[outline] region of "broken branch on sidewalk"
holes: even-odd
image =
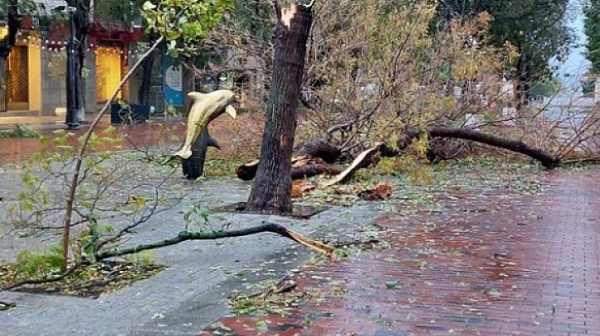
[[[137,253],[142,251],[160,248],[178,244],[185,241],[194,240],[213,240],[247,236],[262,233],[273,233],[297,242],[325,255],[330,258],[336,248],[330,246],[308,238],[301,234],[274,223],[265,223],[262,225],[243,229],[226,231],[195,232],[185,231],[180,232],[176,237],[129,247],[116,248],[98,252],[95,259],[99,260]]]

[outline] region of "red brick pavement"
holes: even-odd
[[[439,199],[445,210],[409,220],[392,216],[378,220],[378,224],[387,232],[391,247],[376,249],[365,255],[338,262],[306,267],[301,276],[296,277],[300,290],[309,288],[319,290],[327,299],[322,303],[308,302],[293,310],[293,314],[285,317],[273,314],[255,317],[228,317],[222,319],[201,335],[263,335],[267,336],[366,335],[372,336],[419,335],[600,335],[600,179],[600,171],[551,173],[547,181],[554,186],[542,197],[500,194],[481,195],[476,191]],[[257,330],[257,321],[264,321],[269,328],[265,331]],[[336,286],[342,287],[346,293],[332,295]]]

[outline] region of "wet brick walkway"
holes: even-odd
[[[444,205],[444,210],[420,215],[409,220],[392,216],[378,220],[378,225],[387,232],[391,245],[343,261],[306,267],[302,276],[297,277],[298,290],[317,290],[325,300],[302,304],[286,317],[273,314],[254,317],[228,317],[214,323],[202,335],[223,335],[308,336],[325,335],[366,336],[441,335],[600,335],[600,178],[600,171],[560,172],[549,174],[550,191],[539,197],[496,193],[480,194],[473,192],[439,196],[439,201]]]

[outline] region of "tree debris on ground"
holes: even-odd
[[[389,199],[392,195],[393,191],[393,187],[389,184],[385,183],[380,183],[360,192],[357,196],[363,200],[372,201],[379,201]]]

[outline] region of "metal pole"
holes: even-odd
[[[77,115],[77,82],[76,78],[77,72],[76,57],[76,28],[74,20],[74,15],[77,7],[68,6],[67,9],[69,14],[70,36],[67,52],[68,52],[67,59],[67,105],[66,124],[69,129],[79,128],[79,121]]]

